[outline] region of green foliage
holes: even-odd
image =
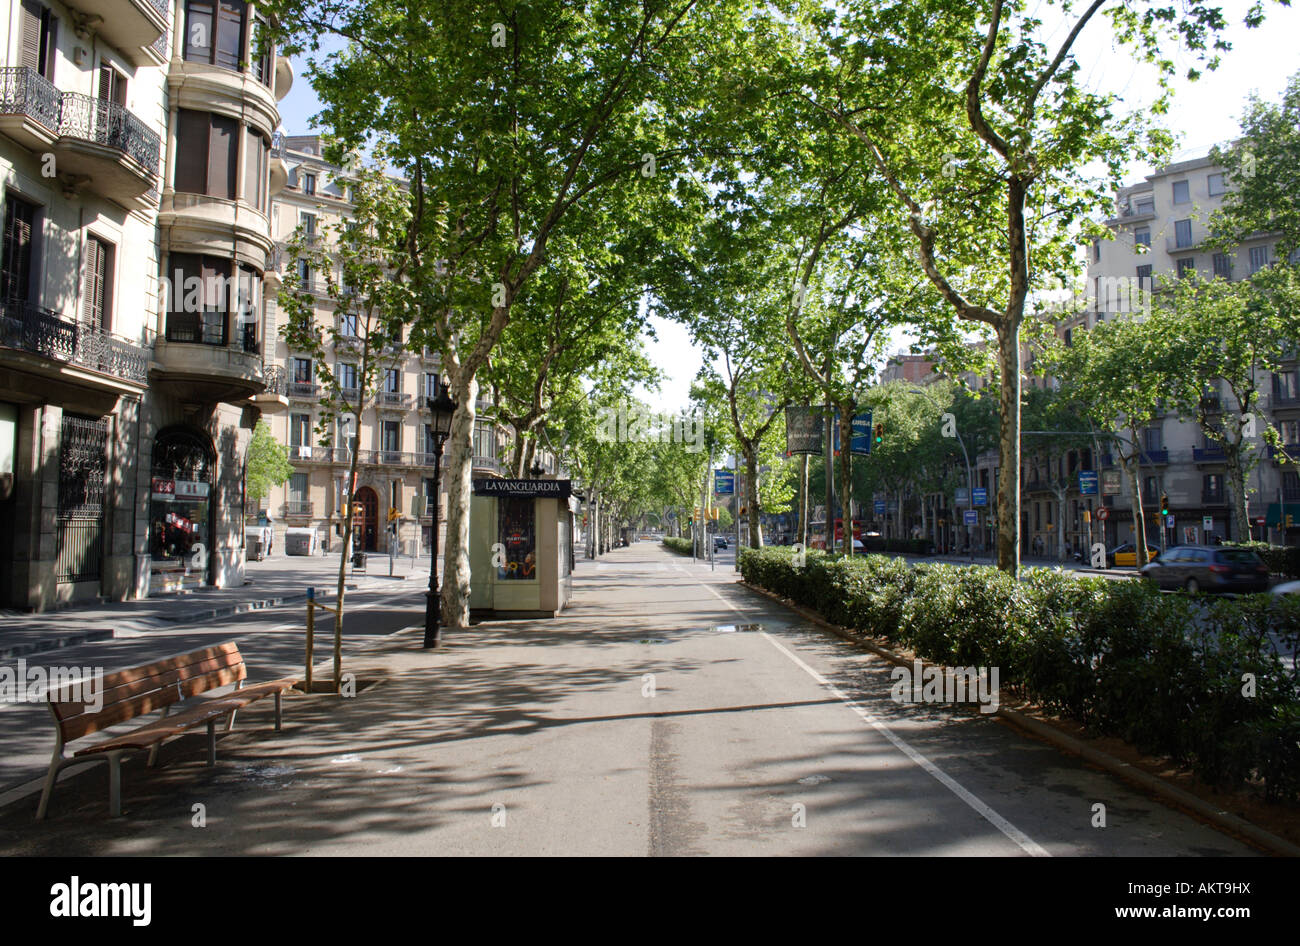
[[[259,419],[254,429],[253,436],[248,449],[246,472],[246,491],[249,498],[258,501],[265,499],[272,488],[285,484],[295,471],[289,460],[287,447],[276,441],[265,419]]]
[[[740,549],[740,568],[745,580],[817,610],[830,621],[906,646],[922,658],[955,667],[998,666],[1002,684],[1052,710],[1079,720],[1098,733],[1120,736],[1147,752],[1163,754],[1187,764],[1210,783],[1233,787],[1255,778],[1273,800],[1300,798],[1299,752],[1300,714],[1296,673],[1279,658],[1300,644],[1300,601],[1257,595],[1212,601],[1204,612],[1186,596],[1164,595],[1145,582],[1075,576],[1058,570],[1024,569],[1021,581],[990,567],[907,563],[901,559],[873,555],[850,559],[809,552],[801,565],[789,549]],[[1243,690],[1246,673],[1254,676],[1254,696]]]
[[[679,554],[686,555],[694,555],[694,545],[691,539],[671,537],[665,537],[662,541],[663,545],[670,550]]]

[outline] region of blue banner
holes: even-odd
[[[1078,472],[1079,491],[1081,495],[1099,495],[1099,480],[1097,471],[1088,471],[1082,470]]]
[[[877,517],[883,517],[886,513],[886,501],[880,500],[876,500],[873,504],[874,512]]]
[[[988,504],[988,492],[987,488],[981,487],[974,487],[972,491],[973,493],[973,505],[977,507],[986,507]]]
[[[734,494],[735,488],[735,474],[731,471],[715,471],[714,476],[715,487],[714,491],[716,495],[729,495]]]
[[[964,510],[964,524],[968,526],[978,526],[978,512],[973,509]]]

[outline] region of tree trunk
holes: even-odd
[[[749,546],[753,548],[760,548],[762,544],[762,533],[759,515],[761,509],[758,484],[758,472],[757,455],[754,449],[744,450],[744,457],[746,468],[746,477],[745,490],[747,498]]]
[[[1133,497],[1132,506],[1135,527],[1134,542],[1137,553],[1136,561],[1139,568],[1149,559],[1146,543],[1144,513],[1140,484],[1140,466],[1137,460],[1138,454],[1136,450],[1131,458],[1125,458],[1121,455],[1122,464],[1129,479]],[[1138,443],[1135,431],[1134,436],[1134,443]],[[1161,521],[1160,528],[1164,530],[1164,525]]]
[[[998,495],[997,567],[1015,576],[1018,572],[1020,549],[1020,499],[1021,363],[1019,345],[1020,317],[1007,317],[997,325],[1000,372],[1000,426],[999,439],[1000,469]]]
[[[833,416],[828,392],[823,421],[824,439],[823,451],[825,472],[825,524],[825,539],[824,548],[827,553],[834,553],[833,471]]]
[[[1236,443],[1225,442],[1225,464],[1232,497],[1230,516],[1232,534],[1229,538],[1234,541],[1250,541],[1249,519],[1246,504],[1247,489],[1246,476],[1241,459],[1242,443],[1239,439]]]
[[[476,378],[463,379],[465,372],[457,372],[452,382],[452,395],[457,403],[448,440],[449,450],[445,466],[448,498],[446,536],[441,595],[442,623],[449,628],[465,628],[469,626],[470,567],[469,554],[470,509],[472,490],[473,439],[476,413],[476,399],[479,388]]]
[[[1057,519],[1058,529],[1056,554],[1059,561],[1064,562],[1066,556],[1065,527],[1066,505],[1066,488],[1058,488],[1054,490],[1057,502]]]
[[[795,542],[806,548],[808,536],[809,462],[808,453],[801,454],[798,500],[798,518]]]

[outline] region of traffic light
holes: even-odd
[[[1165,516],[1169,515],[1169,501],[1166,493],[1162,493],[1161,498],[1161,515]]]
[[[884,427],[883,423],[876,423],[874,427],[874,442],[877,446],[883,442]]]

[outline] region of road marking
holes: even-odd
[[[858,715],[861,719],[880,733],[915,763],[1031,856],[1050,857],[1050,853],[1038,844],[896,734],[884,723],[765,631],[759,631],[761,635],[783,654]],[[696,581],[739,615],[745,613],[707,583]]]

